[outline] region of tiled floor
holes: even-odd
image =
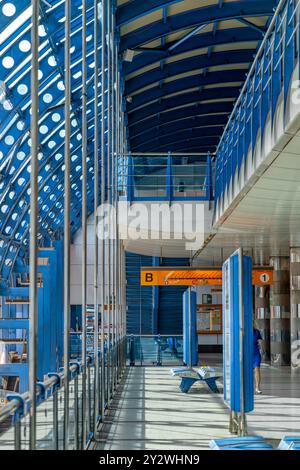
[[[181,393],[178,387],[179,379],[170,375],[169,368],[165,367],[130,368],[122,390],[113,405],[112,412],[108,419],[101,435],[102,444],[98,444],[98,449],[156,449],[208,449],[209,441],[214,438],[229,437],[228,427],[229,419],[228,410],[223,403],[222,394],[217,395],[210,392],[205,384],[197,382],[187,395]],[[268,367],[262,367],[263,380],[262,385],[264,395],[255,397],[255,411],[248,415],[248,426],[250,434],[261,434],[276,446],[283,435],[288,434],[300,435],[300,389],[299,385],[300,377],[292,378],[288,368],[275,369]]]

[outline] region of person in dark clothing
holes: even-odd
[[[259,343],[262,339],[260,332],[255,326],[255,324],[253,324],[253,367],[254,371],[255,387],[255,392],[256,394],[260,394],[262,393],[260,387],[261,378],[260,369],[261,360],[260,343]]]

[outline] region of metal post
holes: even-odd
[[[94,270],[93,274],[94,286],[94,350],[95,372],[95,378],[94,382],[95,386],[94,395],[94,434],[96,437],[99,412],[100,393],[99,366],[99,315],[98,292],[98,285],[99,281],[98,276],[99,252],[98,237],[97,215],[99,196],[99,163],[98,159],[99,153],[99,134],[98,107],[99,103],[98,94],[98,88],[99,84],[98,79],[99,63],[98,46],[99,34],[98,11],[98,0],[94,0],[94,60],[95,64],[94,85]]]
[[[111,204],[111,131],[111,13],[110,0],[107,3],[107,75],[107,148],[107,200],[108,204]],[[106,246],[107,246],[107,285],[106,289],[107,317],[107,395],[107,401],[109,406],[112,391],[111,384],[111,309],[111,242],[110,235],[111,237],[110,222],[108,225],[108,234]]]
[[[58,450],[59,449],[58,434],[58,393],[56,390],[53,394],[53,444],[54,450]]]
[[[30,202],[30,239],[29,286],[29,391],[31,404],[30,413],[30,449],[34,450],[36,446],[36,389],[37,367],[37,330],[38,314],[37,291],[37,246],[38,224],[38,162],[39,140],[39,97],[38,93],[39,89],[38,78],[39,58],[38,54],[39,40],[38,30],[39,24],[39,0],[32,0],[32,19],[31,42],[32,59],[31,80],[31,120],[30,125],[31,147]]]
[[[19,418],[18,417],[16,423],[15,421],[14,430],[14,450],[21,450],[21,422]]]
[[[79,403],[79,392],[78,379],[78,375],[76,375],[74,379],[74,402],[75,412],[74,410],[75,418],[75,450],[79,449],[79,421],[80,419],[78,401]]]
[[[189,335],[189,367],[191,368],[193,367],[193,363],[192,344],[192,298],[191,294],[192,292],[190,287],[189,290],[189,304],[188,302],[189,308],[188,315],[189,315],[188,319]]]
[[[87,428],[88,426],[87,413],[86,375],[87,377],[86,364],[87,360],[86,353],[86,321],[87,299],[87,195],[86,191],[87,185],[87,66],[86,62],[87,50],[86,42],[87,28],[87,5],[86,0],[82,0],[82,5],[82,215],[81,213],[82,221],[82,358],[82,387],[83,391],[82,396],[82,407],[83,421],[82,425],[83,447],[84,448],[87,438]]]
[[[239,435],[244,436],[247,434],[247,427],[245,411],[244,394],[244,287],[243,280],[244,282],[243,273],[243,252],[242,248],[238,248],[238,263],[239,271],[238,269],[239,297],[239,317],[240,331],[239,336],[240,346],[239,350],[240,356],[240,418]]]
[[[69,443],[69,384],[70,380],[69,373],[69,344],[70,322],[70,201],[70,157],[71,121],[70,117],[71,101],[71,61],[70,57],[71,39],[71,0],[65,0],[65,145],[64,150],[65,154],[64,159],[65,168],[64,177],[64,264],[64,446],[67,451]]]
[[[101,56],[101,101],[101,204],[104,205],[105,201],[105,131],[106,127],[105,122],[105,88],[106,84],[105,77],[106,72],[105,67],[106,53],[105,55],[106,46],[106,33],[105,29],[106,23],[106,2],[102,0],[102,26],[101,41],[102,45]],[[101,251],[101,263],[100,267],[101,287],[101,419],[104,420],[105,404],[104,398],[105,390],[105,368],[104,345],[104,319],[105,311],[104,307],[105,299],[105,254],[104,231],[104,219],[102,216],[101,230],[102,228]]]
[[[110,43],[111,53],[111,71],[112,69],[111,78],[111,181],[112,205],[115,209],[115,136],[115,86],[115,55],[114,32],[115,25],[114,18],[114,11],[112,7],[111,16],[111,39]],[[116,363],[115,359],[116,355],[115,316],[115,277],[116,273],[115,258],[115,230],[114,221],[112,218],[111,225],[112,264],[112,296],[111,300],[112,308],[111,314],[112,320],[112,387],[112,394],[114,394],[115,386],[115,379]]]

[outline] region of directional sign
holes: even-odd
[[[214,286],[222,286],[222,268],[208,268],[174,267],[170,268],[166,267],[161,268],[147,267],[142,267],[140,279],[141,285],[146,286],[203,286],[207,285]],[[269,268],[254,268],[252,274],[252,285],[271,285],[273,282],[273,270]]]

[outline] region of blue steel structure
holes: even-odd
[[[197,295],[196,291],[190,288],[184,292],[183,297],[183,360],[186,365],[190,367],[198,365],[198,346],[197,323],[197,310],[196,306],[197,302]]]
[[[39,250],[39,259],[46,263],[38,266],[39,279],[38,290],[38,358],[37,379],[42,382],[45,375],[50,371],[57,371],[62,366],[63,348],[63,304],[62,277],[63,273],[62,264],[63,257],[61,242],[56,242],[54,248]],[[29,287],[21,286],[23,278],[23,285],[28,282],[29,265],[21,266],[15,266],[13,276],[15,287],[8,287],[0,288],[0,294],[3,298],[2,315],[0,322],[0,329],[1,339],[4,343],[8,355],[14,340],[19,339],[20,345],[13,348],[21,357],[20,362],[0,364],[0,377],[19,377],[19,383],[16,390],[22,393],[28,390],[28,356],[30,352],[28,341],[29,337],[29,310],[28,305]],[[22,355],[26,353],[26,358],[22,360]]]
[[[121,5],[116,12],[117,22],[116,41],[120,43],[120,54],[129,49],[136,51],[132,63],[120,62],[123,80],[124,104],[127,109],[128,142],[130,150],[149,151],[214,151],[217,145],[234,100],[237,96],[247,68],[253,57],[277,2],[273,0],[229,2],[218,0],[209,7],[184,8],[184,1],[146,1],[135,0]],[[2,38],[0,68],[1,83],[0,160],[0,194],[1,206],[0,275],[3,280],[7,280],[17,259],[23,259],[28,250],[28,221],[30,158],[29,112],[30,72],[30,2],[25,0],[3,0],[1,4],[0,27]],[[63,73],[64,10],[62,1],[51,1],[41,3],[41,18],[40,35],[41,43],[40,74],[40,158],[39,185],[40,202],[39,233],[40,246],[49,246],[50,241],[61,237],[63,222],[63,150],[64,128],[63,101],[64,92]],[[81,164],[79,155],[81,147],[81,98],[80,94],[81,70],[81,1],[75,0],[72,4],[72,106],[71,230],[72,236],[80,226],[81,188],[80,182]],[[92,123],[93,117],[93,95],[91,85],[88,89],[88,183],[87,187],[88,213],[92,213],[93,149]],[[88,30],[87,55],[89,84],[93,78],[92,2],[88,0]],[[157,16],[143,27],[126,29],[134,20],[143,16],[147,19],[151,13]],[[235,46],[235,53],[226,50],[226,46]],[[229,29],[223,27],[225,21],[231,21]],[[176,32],[181,36],[180,40],[172,38]],[[149,47],[156,40],[160,46]],[[231,83],[221,89],[218,84]],[[215,51],[221,45],[224,52]],[[195,57],[185,57],[194,51]],[[195,27],[193,35],[189,29]],[[150,73],[145,67],[151,66]],[[134,73],[136,78],[129,78]]]
[[[281,93],[285,104],[288,98],[292,75],[299,57],[299,9],[295,0],[286,0],[282,9],[277,15],[275,25],[265,41],[241,95],[240,90],[279,0],[216,0],[208,6],[177,0],[132,0],[119,5],[112,1],[116,14],[115,42],[119,45],[119,67],[127,133],[127,146],[130,152],[202,152],[213,155],[217,152],[216,163],[215,200],[216,207],[232,183],[237,170],[253,155],[254,144],[264,131],[269,114],[273,117]],[[27,274],[29,224],[30,170],[30,43],[31,15],[30,2],[26,0],[1,0],[0,5],[0,205],[0,292],[3,297],[20,295],[14,282],[16,273]],[[39,232],[38,238],[41,256],[49,257],[49,267],[39,267],[45,283],[39,295],[41,317],[39,338],[44,350],[50,348],[39,368],[39,380],[48,372],[57,371],[61,361],[62,343],[60,339],[62,295],[62,252],[61,248],[63,224],[64,135],[64,1],[48,0],[40,2],[40,79]],[[71,49],[72,75],[71,232],[72,238],[81,225],[82,169],[80,156],[82,144],[81,98],[81,34],[82,16],[80,0],[72,0],[72,26]],[[88,86],[88,176],[87,188],[88,215],[93,212],[94,149],[93,142],[94,97],[92,86]],[[87,47],[88,85],[92,83],[95,72],[93,60],[93,2],[88,0]],[[24,308],[23,317],[1,318],[2,329],[14,322],[12,338],[28,327]],[[151,327],[155,333],[159,328],[158,290],[154,287],[153,296]],[[39,399],[54,396],[64,379],[60,373],[50,385],[46,395],[39,393]],[[172,165],[169,159],[167,179],[167,200],[172,201]],[[71,366],[72,380],[78,380],[81,364]],[[213,185],[209,183],[205,200],[211,200]],[[224,132],[224,127],[239,95],[239,99]],[[25,380],[25,366],[17,372]],[[131,62],[126,61],[127,52],[134,54]],[[22,287],[22,295],[28,295],[28,290]],[[129,191],[129,200],[134,201],[134,195]],[[43,335],[49,325],[51,334]],[[99,152],[99,160],[106,157]],[[89,367],[94,361],[89,357]],[[212,172],[208,165],[209,179]],[[101,100],[101,86],[98,95]]]
[[[251,412],[254,408],[253,358],[253,328],[252,305],[252,260],[247,256],[242,256],[242,286],[240,285],[239,260],[239,254],[233,254],[223,265],[223,315],[223,365],[224,387],[224,400],[231,410],[235,412]],[[241,305],[240,298],[240,289],[242,289],[242,306],[243,311],[240,312]],[[241,327],[244,330],[242,343],[241,347]]]
[[[297,1],[288,0],[282,2],[272,25],[264,39],[264,42],[249,73],[245,84],[224,131],[216,152],[215,206],[217,210],[216,222],[221,215],[224,205],[224,199],[228,194],[229,202],[233,199],[229,195],[232,191],[235,179],[245,178],[246,167],[254,165],[254,172],[259,164],[254,160],[255,150],[264,158],[278,140],[282,131],[286,130],[290,124],[291,116],[289,103],[293,89],[292,80],[299,80],[299,5]],[[266,148],[266,142],[271,142],[271,148]],[[264,140],[266,132],[268,132],[268,139]],[[281,105],[283,109],[282,115],[280,111]],[[296,84],[296,93],[298,85]]]

